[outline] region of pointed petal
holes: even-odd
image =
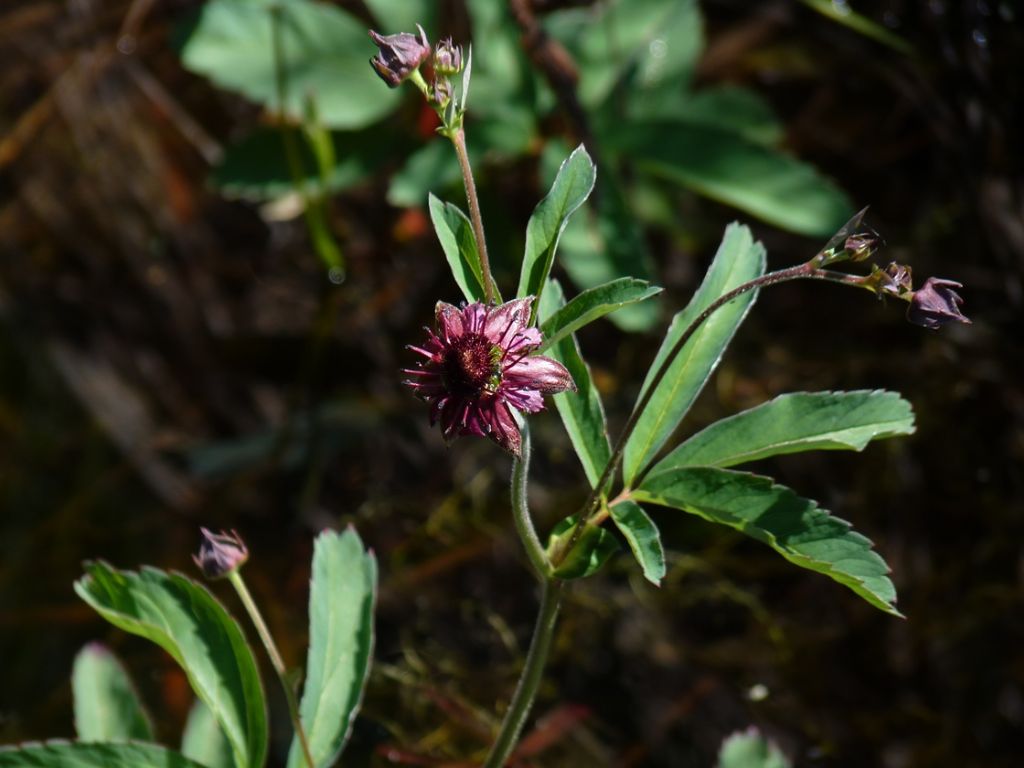
[[[486,411],[487,418],[490,424],[490,432],[488,436],[496,443],[516,456],[521,456],[521,435],[513,415],[508,406],[499,399],[492,400],[493,406]]]
[[[517,333],[524,329],[529,319],[529,313],[534,297],[526,297],[507,302],[491,310],[488,315],[483,330],[483,334],[490,342],[498,345],[505,349],[507,345]]]
[[[457,338],[462,335],[464,331],[461,311],[456,307],[450,304],[440,301],[436,304],[435,311],[435,315],[437,327],[440,336],[444,343],[449,343],[453,338]]]
[[[534,389],[507,387],[503,386],[500,392],[501,396],[512,406],[521,412],[530,413],[535,413],[544,409],[544,403],[543,398],[540,392]]]
[[[515,389],[534,389],[546,394],[551,394],[568,390],[576,391],[576,386],[569,371],[558,362],[545,356],[536,355],[523,358],[505,370],[503,374],[503,384]]]

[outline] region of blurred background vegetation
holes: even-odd
[[[246,572],[291,663],[301,662],[312,535],[322,527],[354,522],[382,563],[376,665],[346,765],[452,765],[478,758],[519,670],[536,600],[507,512],[507,458],[486,441],[463,440],[447,450],[397,373],[436,300],[458,298],[425,212],[428,190],[462,204],[454,160],[413,88],[390,92],[370,71],[368,26],[390,34],[422,21],[430,37],[474,43],[469,131],[499,283],[513,281],[527,218],[568,148],[584,140],[599,163],[599,191],[564,240],[561,267],[578,289],[621,270],[667,286],[657,305],[584,330],[581,340],[615,424],[623,422],[667,319],[693,292],[728,221],[749,221],[777,267],[807,259],[854,210],[866,204],[892,259],[912,264],[915,274],[961,280],[972,325],[927,332],[903,322],[902,308],[832,286],[790,285],[764,293],[685,430],[790,390],[895,388],[916,405],[918,434],[851,454],[802,454],[765,462],[765,470],[856,524],[892,566],[906,622],[878,613],[829,580],[790,568],[766,548],[664,510],[653,511],[671,549],[669,576],[661,590],[646,585],[628,556],[572,591],[522,765],[709,766],[724,735],[756,723],[801,766],[1019,766],[1024,718],[1024,405],[1021,305],[1024,300],[1024,26],[1019,5],[1007,0],[803,0],[625,0],[621,2],[540,0],[352,0],[330,6],[287,0],[273,18],[262,0],[7,0],[0,24],[0,743],[72,734],[68,671],[78,647],[95,638],[110,643],[133,671],[166,739],[179,732],[191,695],[170,659],[107,626],[71,593],[83,559],[104,558],[123,568],[149,563],[190,572],[198,525],[239,529],[254,553]],[[581,501],[584,480],[554,415],[536,419],[533,508],[547,526]]]

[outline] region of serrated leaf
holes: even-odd
[[[303,118],[303,101],[311,96],[316,99],[319,116],[326,127],[351,129],[367,126],[395,109],[400,98],[400,90],[387,88],[367,62],[374,50],[367,37],[366,23],[335,6],[309,0],[209,0],[198,10],[194,19],[183,31],[179,45],[184,66],[192,72],[209,78],[219,86],[239,93],[275,112],[279,109],[275,57],[274,8],[280,20],[277,30],[287,95],[285,112],[298,122]]]
[[[614,535],[604,528],[587,523],[582,534],[569,555],[553,572],[556,577],[567,580],[587,577],[597,572],[620,547]],[[579,516],[573,515],[562,520],[552,529],[546,549],[547,557],[551,558],[564,538],[569,538]]]
[[[628,277],[618,279],[584,291],[555,312],[540,326],[545,339],[538,351],[542,351],[587,324],[625,306],[639,302],[658,294],[663,290],[646,281]]]
[[[746,731],[733,734],[724,741],[719,754],[717,768],[791,768],[791,764],[774,744],[763,736],[753,727]]]
[[[71,677],[73,698],[75,728],[78,739],[84,742],[135,740],[145,741],[154,738],[150,719],[127,672],[119,660],[104,646],[97,642],[84,647],[75,658]]]
[[[828,513],[813,501],[799,496],[789,488],[774,484],[770,478],[737,471],[705,467],[670,470],[649,475],[631,495],[635,500],[673,507],[735,529],[770,546],[790,562],[825,575],[846,586],[876,608],[897,616],[901,615],[895,607],[896,592],[888,576],[890,570],[882,558],[872,550],[872,541],[852,530],[849,523]]]
[[[755,299],[757,291],[750,291],[722,307],[699,327],[672,362],[641,416],[625,447],[623,470],[626,485],[630,484],[654,457],[674,431],[717,366],[727,346]],[[676,315],[644,381],[641,396],[647,391],[663,361],[694,319],[718,298],[730,290],[764,273],[765,251],[759,242],[755,243],[748,227],[734,223],[728,226],[719,249],[700,287],[686,308]]]
[[[468,302],[485,302],[484,281],[477,245],[470,220],[458,206],[442,201],[431,193],[428,205],[432,221],[454,279]],[[500,302],[500,294],[492,281],[492,286],[496,300]]]
[[[527,226],[525,252],[516,297],[535,296],[540,298],[552,266],[560,237],[570,217],[588,197],[593,188],[596,178],[596,170],[586,149],[580,144],[562,164],[549,193],[538,205],[531,216]]]
[[[350,528],[342,534],[326,530],[318,536],[314,545],[310,599],[310,644],[306,678],[300,712],[317,768],[333,765],[342,751],[361,700],[370,665],[373,643],[373,624],[376,593],[376,562],[372,553],[366,552],[356,532]],[[305,765],[299,744],[293,740],[288,763],[289,768],[301,768]]]
[[[674,181],[710,198],[735,207],[783,229],[810,236],[829,236],[844,224],[853,210],[850,200],[837,185],[808,164],[774,149],[749,140],[733,131],[714,126],[662,120],[641,123],[621,121],[602,135],[603,146],[649,173]]]
[[[107,620],[127,632],[147,638],[167,651],[184,670],[194,691],[212,710],[231,745],[236,768],[261,768],[266,758],[268,737],[265,699],[254,658],[238,624],[205,588],[179,574],[144,567],[140,572],[119,571],[102,562],[86,563],[87,575],[75,583],[75,592]]]
[[[560,362],[570,372],[576,385],[576,392],[568,391],[553,395],[553,400],[590,484],[595,485],[610,459],[611,451],[605,414],[599,393],[594,384],[589,368],[583,360],[578,343],[573,334],[564,337],[546,349],[546,355]],[[543,320],[549,318],[564,305],[564,296],[560,283],[550,279],[540,301],[539,317]]]
[[[233,759],[231,747],[212,712],[201,700],[197,698],[189,712],[182,737],[181,750],[182,754],[208,768],[233,768]]]
[[[112,744],[51,741],[44,743],[33,743],[12,747],[0,747],[0,768],[206,768],[182,755],[155,744],[132,743]]]
[[[861,390],[845,392],[789,393],[743,412],[716,422],[690,438],[662,459],[651,472],[658,472],[685,466],[708,466],[727,467],[776,455],[812,450],[863,450],[869,441],[914,433],[914,415],[910,404],[894,392]]]
[[[666,572],[665,554],[657,527],[643,509],[637,504],[629,500],[624,500],[610,507],[609,510],[612,520],[625,537],[635,558],[642,568],[645,579],[658,586]]]

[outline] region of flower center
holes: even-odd
[[[451,341],[444,353],[442,367],[444,380],[448,389],[454,393],[464,395],[480,394],[485,388],[495,389],[500,380],[501,350],[479,334],[467,334]]]

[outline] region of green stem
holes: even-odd
[[[863,277],[817,268],[813,260],[793,267],[768,273],[740,285],[722,295],[706,307],[687,327],[666,356],[632,412],[616,443],[610,458],[582,508],[578,521],[571,534],[553,554],[550,561],[555,569],[562,563],[579,540],[587,523],[591,521],[600,508],[603,495],[622,459],[627,442],[661,382],[667,374],[677,356],[703,323],[720,308],[742,295],[759,288],[799,279],[818,279],[866,288]],[[645,469],[637,479],[642,479]]]
[[[465,141],[465,130],[460,126],[449,135],[454,146],[461,170],[468,203],[470,218],[479,253],[483,276],[485,298],[488,305],[493,304],[493,285],[486,243],[476,187]]]
[[[557,579],[546,579],[543,584],[540,608],[526,661],[514,694],[501,725],[498,736],[482,768],[500,768],[505,765],[514,748],[531,709],[539,686],[552,641],[560,607],[564,581]]]
[[[298,705],[294,691],[287,679],[287,672],[281,656],[265,622],[241,576],[240,571],[236,569],[228,573],[228,578],[235,589],[266,650],[271,662],[284,690],[288,708],[308,768],[316,768],[305,731],[301,721]]]
[[[528,503],[528,474],[531,448],[529,428],[525,421],[521,431],[522,437],[521,454],[513,459],[511,490],[513,518],[527,555],[538,579],[543,581],[551,578],[552,569],[530,515]]]

